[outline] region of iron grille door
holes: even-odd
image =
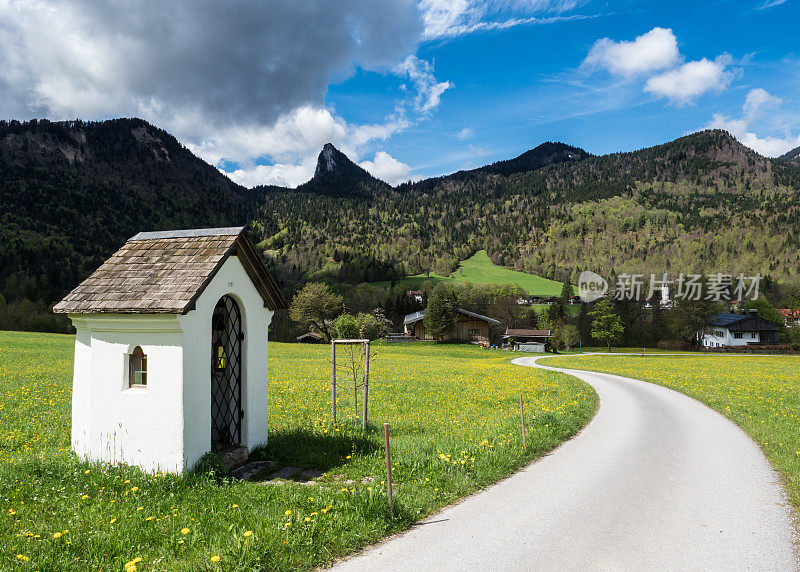
[[[212,450],[219,450],[239,445],[241,441],[242,402],[241,395],[241,342],[243,338],[241,316],[238,306],[232,298],[226,295],[221,298],[215,307],[212,317],[211,393],[211,409],[212,425],[211,434]]]

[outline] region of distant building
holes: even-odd
[[[324,341],[324,337],[322,335],[315,332],[308,332],[296,337],[297,342],[302,343],[321,343]]]
[[[451,332],[444,336],[444,340],[449,341],[480,342],[489,342],[489,327],[500,325],[500,321],[462,309],[457,309],[458,315],[458,322]],[[425,309],[405,316],[404,323],[404,330],[406,334],[414,336],[420,340],[434,340],[433,336],[426,332],[424,324]]]
[[[703,335],[702,343],[703,347],[718,347],[756,345],[771,345],[779,343],[779,325],[759,317],[754,309],[750,314],[723,313],[716,315],[712,321],[712,330]]]
[[[517,343],[535,342],[542,343],[547,343],[551,337],[551,330],[517,329],[507,328],[505,333],[502,337],[504,342],[507,342],[512,339]]]
[[[421,291],[417,290],[408,290],[406,293],[409,297],[415,300],[416,302],[421,303],[423,302],[423,294]]]
[[[784,318],[785,324],[788,327],[800,326],[800,310],[784,309],[777,309],[782,314]]]

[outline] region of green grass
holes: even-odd
[[[508,353],[456,345],[416,344],[377,344],[371,368],[372,427],[365,434],[353,421],[352,402],[340,402],[342,414],[352,416],[334,425],[330,419],[328,346],[270,343],[270,443],[253,456],[326,472],[316,487],[289,482],[284,485],[218,481],[208,475],[150,475],[133,468],[81,462],[68,450],[73,336],[0,332],[0,496],[4,501],[0,519],[0,570],[119,570],[138,557],[137,570],[261,570],[312,569],[410,526],[414,521],[509,474],[575,434],[591,418],[598,398],[587,386],[570,376],[512,366]],[[390,519],[385,491],[382,422],[391,423],[395,489],[395,517]],[[522,451],[518,412],[518,391],[528,404],[528,451]]]
[[[485,251],[481,249],[470,258],[462,262],[458,270],[448,276],[442,276],[434,273],[409,276],[398,281],[411,287],[419,288],[422,283],[427,280],[434,282],[462,282],[504,284],[516,284],[523,288],[528,294],[546,297],[560,295],[564,283],[494,265]],[[386,286],[390,282],[374,282],[375,286]]]
[[[740,426],[760,446],[775,469],[783,476],[786,490],[795,508],[800,509],[800,372],[800,356],[743,356],[683,355],[679,356],[574,356],[548,358],[539,362],[546,365],[612,373],[654,383],[675,389],[708,405]]]

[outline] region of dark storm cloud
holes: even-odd
[[[303,105],[322,105],[324,93],[332,77],[345,77],[357,64],[367,69],[389,69],[414,50],[423,28],[415,1],[405,0],[359,0],[351,1],[305,0],[166,2],[62,2],[45,0],[21,3],[0,4],[0,85],[5,93],[0,109],[4,116],[99,117],[140,114],[194,132],[201,121],[220,125],[273,123],[279,116]]]

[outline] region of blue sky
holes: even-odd
[[[416,55],[433,63],[437,79],[452,83],[434,112],[415,121],[414,125],[380,143],[379,147],[411,168],[412,175],[432,176],[515,156],[549,139],[579,146],[594,154],[632,150],[664,142],[708,126],[739,127],[736,134],[762,152],[772,154],[799,144],[800,44],[797,39],[800,14],[796,4],[788,2],[768,8],[753,2],[690,2],[586,4],[566,12],[588,18],[474,33],[422,42]],[[672,30],[680,56],[671,64],[633,74],[614,73],[605,67],[583,64],[596,42],[603,38],[628,43],[658,27]],[[329,88],[325,103],[351,121],[371,122],[390,112],[402,83],[396,76],[373,73],[360,73]],[[728,60],[721,83],[685,100],[644,90],[649,78],[704,58],[711,61],[721,57]],[[736,123],[745,117],[743,109],[748,93],[759,88],[771,95],[746,128]],[[744,136],[752,132],[760,139],[774,137],[785,143],[769,145]]]
[[[269,2],[197,0],[120,2],[109,4],[100,0],[0,2],[0,117],[99,120],[127,116],[140,116],[176,135],[190,149],[240,183],[296,186],[311,177],[321,145],[330,141],[371,172],[391,183],[437,175],[513,157],[545,141],[564,141],[595,154],[631,150],[668,141],[705,127],[725,128],[758,152],[774,157],[800,144],[800,44],[797,40],[800,9],[796,0],[681,2],[597,2],[582,0],[305,0],[273,0]]]

